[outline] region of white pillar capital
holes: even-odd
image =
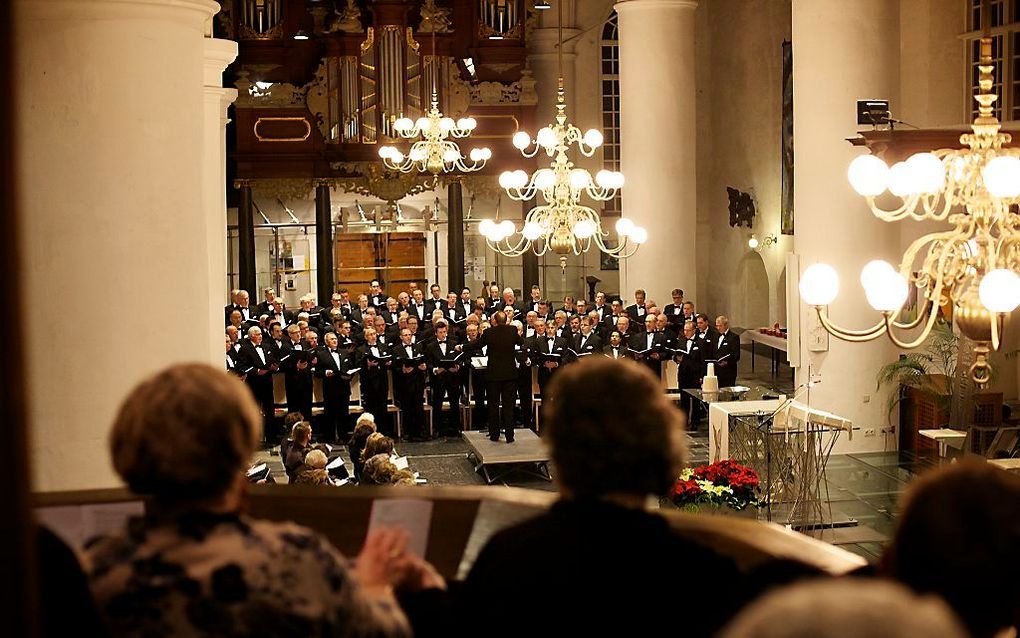
[[[212,38],[204,38],[204,55],[203,78],[205,87],[222,87],[222,75],[227,66],[236,59],[238,52],[238,43],[231,40]]]
[[[622,14],[637,11],[648,11],[678,9],[693,10],[698,7],[698,0],[618,0],[614,7],[618,14]]]

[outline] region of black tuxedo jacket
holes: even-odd
[[[426,316],[426,321],[430,321],[431,314],[435,309],[444,310],[447,308],[447,299],[445,298],[436,299],[431,297],[424,300],[424,304],[428,314]]]
[[[666,334],[662,332],[647,333],[643,332],[635,334],[629,338],[628,343],[629,348],[636,351],[646,350],[648,347],[648,335],[652,334],[652,346],[666,345]]]
[[[393,325],[397,323],[399,319],[399,311],[391,312],[387,310],[384,310],[379,313],[383,318],[387,326]]]
[[[740,358],[740,340],[738,335],[729,329],[724,335],[716,335],[715,340],[714,356],[711,358],[718,359],[726,356],[727,367],[732,370],[736,370],[736,365]]]
[[[378,308],[385,308],[386,299],[388,298],[385,292],[381,292],[383,293],[368,295],[368,302],[370,306],[374,306]]]
[[[702,342],[702,349],[703,355],[706,360],[715,358],[715,351],[719,336],[715,329],[710,327],[704,336],[700,332],[696,333],[696,337]]]
[[[580,354],[585,352],[594,353],[602,352],[603,342],[600,336],[593,331],[591,331],[585,340],[583,333],[574,336],[572,347],[574,351]],[[584,345],[582,346],[582,339],[584,339]]]
[[[630,317],[632,327],[638,331],[643,331],[645,318],[647,314],[647,307],[643,304],[639,306],[635,303],[630,306],[626,307],[625,312]]]
[[[452,358],[456,353],[455,349],[458,341],[448,333],[446,340],[446,355],[443,354],[439,340],[434,338],[427,343],[424,347],[424,351],[431,373],[437,367],[440,360]]]
[[[633,359],[633,356],[627,346],[625,341],[622,341],[618,349],[618,359]],[[614,358],[614,348],[608,343],[604,346],[603,353],[604,355],[610,358]]]
[[[442,307],[443,317],[448,323],[452,324],[450,328],[459,330],[464,326],[462,324],[455,323],[466,318],[463,307],[458,304],[452,309],[447,306]],[[451,318],[451,311],[453,315]]]
[[[248,375],[249,381],[267,383],[271,384],[273,366],[278,365],[278,359],[274,354],[274,349],[268,347],[264,340],[261,345],[265,361],[258,355],[255,344],[245,339],[238,353],[237,365],[243,371],[252,368]],[[267,374],[261,375],[257,374],[258,370],[266,370]]]
[[[428,303],[427,301],[423,301],[422,305],[417,305],[412,302],[408,309],[408,315],[418,318],[419,323],[419,329],[430,321],[431,313],[433,309]]]
[[[691,339],[689,344],[687,339],[682,337],[677,343],[678,349],[689,350],[689,354],[683,354],[676,357],[678,361],[678,380],[681,387],[698,387],[700,380],[704,375],[705,367],[705,360],[703,342],[695,337]]]
[[[259,315],[264,314],[273,315],[274,305],[266,301],[262,301],[255,307]],[[286,307],[283,303],[283,310],[286,311]]]
[[[495,325],[484,331],[476,341],[465,345],[465,351],[480,353],[483,346],[487,347],[488,364],[486,370],[486,375],[489,381],[509,381],[517,379],[516,352],[515,346],[524,346],[524,341],[515,327],[508,324]]]

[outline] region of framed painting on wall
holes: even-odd
[[[782,75],[782,140],[781,144],[782,162],[781,227],[782,235],[794,235],[794,151],[793,128],[793,84],[792,43],[786,40],[782,45],[783,68]]]

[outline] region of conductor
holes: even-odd
[[[514,439],[513,419],[517,380],[517,363],[515,346],[520,346],[523,352],[523,340],[515,327],[508,325],[507,313],[498,310],[493,316],[493,326],[483,332],[475,341],[464,344],[463,349],[469,353],[480,352],[486,345],[488,360],[486,373],[487,379],[488,419],[489,437],[491,441],[498,441],[501,424],[507,443],[512,443]]]

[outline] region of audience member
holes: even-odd
[[[357,482],[361,481],[363,462],[362,454],[367,440],[370,435],[376,432],[374,417],[371,413],[365,412],[360,415],[357,421],[353,434],[348,443],[348,452],[352,461],[354,472],[354,477]]]
[[[94,540],[85,550],[85,569],[101,616],[114,636],[278,635],[323,636],[348,635],[409,635],[408,625],[393,596],[393,586],[414,585],[417,560],[406,552],[407,534],[388,530],[371,534],[353,566],[318,534],[293,524],[254,520],[242,513],[246,486],[244,471],[258,444],[260,429],[259,409],[240,381],[207,365],[189,364],[169,368],[140,383],[123,402],[111,430],[110,445],[114,469],[134,493],[147,497],[147,516],[131,520],[123,531]]]
[[[967,634],[945,604],[934,597],[919,597],[899,585],[873,580],[847,578],[804,582],[771,592],[746,608],[719,634],[720,638],[966,638]]]
[[[292,429],[291,442],[286,454],[283,458],[285,471],[290,482],[294,481],[298,472],[304,464],[305,456],[310,448],[312,432],[311,424],[306,421],[302,421],[294,425]]]
[[[367,458],[364,463],[362,485],[388,485],[392,484],[398,470],[391,460],[389,454],[381,453]]]
[[[945,599],[975,638],[990,638],[1006,628],[1020,626],[1020,520],[1020,477],[975,459],[940,468],[916,479],[907,490],[894,536],[883,560],[885,572],[920,593],[934,593]]]
[[[394,453],[394,443],[393,439],[381,433],[376,432],[371,434],[367,437],[362,455],[363,461],[379,454],[385,454],[388,458]]]
[[[681,471],[683,452],[683,416],[662,393],[660,383],[643,367],[599,357],[589,357],[560,371],[549,385],[542,424],[562,498],[546,513],[496,533],[482,549],[467,578],[465,614],[474,615],[478,623],[495,613],[506,608],[512,593],[531,590],[536,582],[557,595],[529,597],[526,605],[515,605],[512,614],[500,614],[495,635],[525,635],[540,627],[546,635],[601,635],[605,629],[605,610],[627,615],[628,635],[660,634],[663,620],[659,610],[671,610],[672,619],[682,623],[684,636],[709,636],[721,626],[739,600],[741,581],[734,565],[711,550],[675,535],[662,517],[644,509],[648,498],[665,496]],[[703,594],[693,594],[688,606],[681,580]],[[675,614],[686,610],[680,622]]]
[[[326,453],[319,449],[312,449],[305,456],[303,465],[296,474],[294,484],[323,485],[332,485],[328,472],[325,468],[328,462],[328,458]]]

